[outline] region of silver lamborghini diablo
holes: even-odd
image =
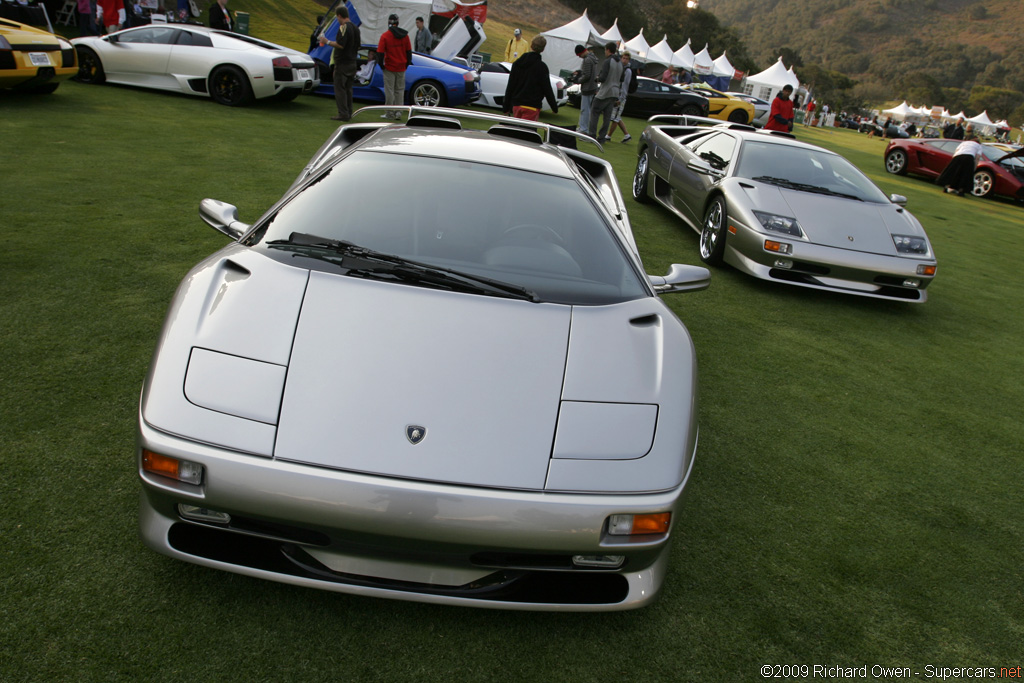
[[[923,302],[936,272],[936,258],[922,225],[905,208],[906,198],[899,195],[887,196],[850,162],[833,152],[794,139],[792,135],[759,131],[751,127],[734,124],[705,125],[710,121],[693,117],[654,117],[638,142],[637,164],[631,191],[637,202],[658,202],[699,233],[699,257],[710,265],[729,264],[753,277],[806,287],[905,302]]]
[[[665,575],[671,536],[684,526],[679,507],[697,449],[696,361],[691,336],[658,294],[704,289],[710,274],[701,266],[674,265],[666,276],[645,276],[611,166],[595,156],[553,144],[589,138],[495,115],[410,107],[405,122],[353,123],[337,128],[281,199],[252,225],[240,222],[233,205],[203,199],[199,214],[233,242],[192,268],[174,296],[143,390],[138,419],[141,536],[148,546],[173,558],[255,577],[352,594],[506,609],[617,610],[644,606],[656,597]]]

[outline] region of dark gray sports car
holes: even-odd
[[[703,261],[715,265],[724,261],[755,277],[808,287],[894,300],[923,302],[936,270],[936,258],[921,223],[905,209],[906,197],[885,194],[841,155],[798,141],[791,134],[764,132],[739,124],[708,125],[708,121],[685,117],[654,117],[639,140],[637,165],[631,191],[638,202],[658,201],[700,234],[700,254]],[[673,119],[684,125],[659,125],[663,119]]]

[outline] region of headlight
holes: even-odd
[[[926,240],[922,237],[903,235],[891,235],[898,253],[907,254],[928,254],[928,245]]]
[[[796,219],[758,211],[753,211],[754,215],[765,229],[771,231],[790,235],[798,237],[804,237]]]

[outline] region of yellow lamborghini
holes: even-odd
[[[753,104],[714,89],[703,83],[690,84],[681,87],[702,95],[708,99],[709,105],[709,117],[736,123],[750,124],[755,119],[755,110]]]
[[[6,19],[0,19],[0,89],[15,89],[26,92],[41,93],[53,93],[62,81],[72,77],[78,72],[78,64],[75,50],[69,41],[46,31]]]

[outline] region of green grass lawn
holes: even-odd
[[[303,96],[295,102],[232,110],[198,98],[68,82],[50,97],[0,97],[0,220],[5,240],[0,262],[0,680],[190,681],[439,680],[577,681],[642,680],[731,681],[758,679],[763,664],[912,667],[1013,666],[1024,664],[1024,486],[1021,482],[1024,318],[1020,269],[1024,209],[1008,203],[947,196],[927,181],[886,176],[881,159],[884,142],[846,131],[797,129],[798,137],[841,151],[887,191],[906,195],[939,254],[939,273],[925,305],[896,304],[758,281],[728,268],[716,269],[708,291],[665,297],[694,336],[701,372],[701,436],[698,457],[673,546],[671,568],[661,601],[643,611],[599,615],[506,613],[352,597],[260,581],[171,560],[143,548],[136,535],[137,482],[132,447],[138,395],[169,299],[186,270],[226,241],[197,218],[199,199],[213,197],[239,205],[242,220],[253,221],[277,199],[332,130],[333,100]],[[697,235],[664,211],[627,200],[641,254],[650,273],[662,275],[673,262],[698,263]],[[628,196],[636,145],[612,142],[605,152]],[[548,120],[571,125],[579,111],[567,108]],[[635,138],[644,124],[630,120]]]

